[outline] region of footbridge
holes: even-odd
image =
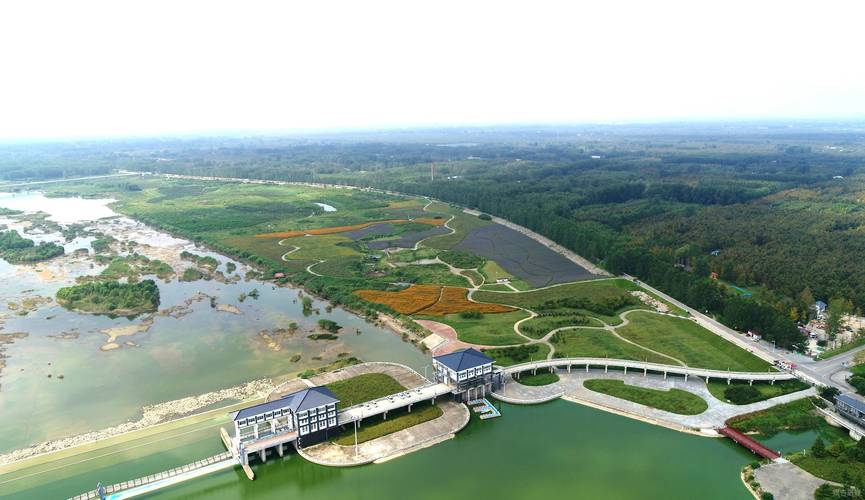
[[[778,381],[796,379],[795,374],[788,372],[771,371],[761,372],[743,372],[718,370],[680,366],[630,360],[580,357],[581,358],[556,358],[523,363],[503,368],[504,373],[513,375],[518,378],[521,372],[530,371],[535,372],[539,369],[545,369],[566,368],[569,372],[574,368],[584,367],[587,372],[591,367],[604,368],[605,372],[610,368],[621,369],[627,374],[628,370],[642,371],[645,376],[649,372],[664,374],[665,379],[668,375],[677,375],[684,376],[686,380],[691,376],[702,378],[708,382],[712,379],[725,380],[729,383],[734,380],[751,382],[758,381],[767,381],[771,383]]]
[[[406,407],[410,410],[412,405],[429,400],[433,402],[435,398],[452,392],[454,387],[441,383],[436,383],[408,390],[347,408],[339,413],[339,425],[347,424],[373,416],[382,415],[386,418],[387,412]]]

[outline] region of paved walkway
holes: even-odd
[[[771,492],[776,500],[813,500],[815,491],[820,485],[829,482],[816,477],[791,463],[774,463],[760,467],[754,471],[754,475],[764,491]]]
[[[388,435],[359,444],[357,454],[354,446],[343,446],[328,442],[297,450],[304,458],[314,463],[331,466],[352,466],[390,459],[418,450],[450,438],[467,424],[470,418],[470,412],[465,405],[451,401],[439,401],[439,407],[445,412],[440,417]],[[365,423],[371,423],[375,419],[369,418]]]
[[[652,423],[680,430],[700,431],[723,427],[726,420],[735,416],[761,410],[773,406],[817,394],[814,388],[747,405],[733,405],[720,401],[712,396],[703,381],[695,377],[686,382],[681,377],[670,377],[665,381],[661,375],[624,374],[620,372],[609,371],[606,375],[603,370],[591,370],[587,373],[581,368],[570,373],[558,370],[560,381],[550,385],[537,387],[525,386],[510,379],[501,393],[502,399],[510,402],[530,404],[548,400],[558,393],[565,399],[602,409]],[[656,409],[586,389],[583,385],[583,381],[595,378],[620,379],[631,385],[663,390],[674,388],[685,390],[699,396],[710,405],[706,411],[698,415],[680,415]]]

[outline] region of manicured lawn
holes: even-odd
[[[676,364],[673,360],[645,350],[618,339],[608,332],[603,330],[583,328],[561,331],[550,338],[555,348],[555,357],[592,357],[618,359],[626,359],[652,362],[666,364]]]
[[[724,381],[711,381],[708,385],[709,390],[718,400],[734,404],[748,404],[807,389],[811,386],[797,379],[792,380],[778,381],[771,385],[767,382],[755,382],[753,385],[749,386],[747,382],[740,382],[734,381],[729,385]],[[731,401],[726,398],[725,393],[728,389],[737,387],[752,387],[754,391],[754,397],[740,402]]]
[[[501,284],[497,284],[485,284],[481,286],[481,290],[492,291],[502,291],[506,292],[511,290],[507,285]]]
[[[369,373],[360,375],[347,379],[327,384],[326,387],[334,393],[340,401],[340,407],[345,408],[399,392],[407,389],[389,375],[378,373]]]
[[[528,386],[542,386],[551,384],[559,381],[559,377],[557,374],[546,371],[541,371],[534,375],[530,372],[525,372],[521,373],[519,379],[514,379],[520,384]]]
[[[480,269],[481,274],[485,277],[486,283],[491,285],[496,284],[496,279],[508,279],[513,286],[515,288],[519,290],[527,290],[531,288],[529,284],[523,280],[509,273],[496,262],[493,260],[487,260],[483,266]],[[507,291],[512,291],[512,289],[502,284],[502,290]]]
[[[622,380],[604,379],[593,379],[584,381],[584,386],[590,390],[673,413],[685,415],[696,415],[702,413],[708,408],[708,404],[701,398],[687,391],[676,389],[665,391],[627,385]]]
[[[536,360],[546,359],[550,349],[546,344],[535,343],[537,344],[529,344],[513,347],[496,348],[483,350],[484,353],[494,359],[495,363],[500,366],[509,366]]]
[[[469,287],[470,284],[467,278],[451,273],[446,265],[442,264],[428,264],[424,265],[411,265],[399,267],[395,269],[391,269],[383,279],[393,282],[404,282],[422,284],[436,284],[448,286],[463,287]]]
[[[520,324],[520,330],[523,334],[536,339],[540,339],[555,329],[572,326],[594,326],[598,327],[603,326],[601,322],[595,318],[574,313],[549,316],[539,316],[531,319]]]
[[[357,251],[350,246],[355,244],[350,238],[334,234],[329,235],[302,236],[285,239],[283,245],[287,252],[293,247],[299,247],[299,250],[293,252],[287,256],[288,259],[297,260],[321,260],[358,255]]]
[[[482,345],[506,345],[526,343],[526,340],[515,333],[513,327],[515,322],[528,316],[525,311],[518,310],[513,312],[503,313],[484,313],[480,319],[469,319],[461,317],[459,313],[442,316],[416,316],[420,319],[428,319],[441,322],[452,326],[457,332],[459,339],[464,342]]]
[[[619,313],[631,309],[648,308],[643,305],[630,305],[617,309],[613,315],[582,309],[560,308],[551,308],[546,302],[567,299],[591,301],[595,303],[603,303],[608,300],[625,299],[634,300],[627,290],[640,288],[626,279],[611,279],[596,281],[569,283],[542,289],[514,293],[498,292],[482,290],[475,293],[473,297],[476,301],[499,303],[523,307],[538,312],[542,311],[566,313],[580,313],[592,316],[612,325],[618,325],[621,321],[618,317]]]
[[[765,372],[772,366],[767,362],[762,360],[689,320],[645,312],[636,312],[628,315],[629,324],[616,330],[620,335],[643,346],[674,357],[690,366],[722,370]]]
[[[414,405],[410,413],[405,409],[389,412],[387,420],[382,420],[382,416],[372,417],[362,422],[357,434],[357,442],[362,443],[374,439],[438,418],[444,413],[438,406],[427,403],[419,403]],[[353,424],[348,426],[346,431],[334,442],[339,445],[348,446],[354,445],[355,441],[354,428]]]

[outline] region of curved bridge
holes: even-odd
[[[573,367],[585,367],[586,371],[591,367],[608,369],[613,368],[619,368],[624,369],[626,374],[628,370],[642,371],[644,375],[650,371],[663,374],[666,379],[667,374],[683,375],[686,379],[690,376],[700,377],[708,381],[713,378],[730,381],[736,380],[752,382],[757,381],[767,381],[772,382],[797,378],[794,373],[773,371],[761,372],[741,372],[716,370],[629,360],[602,358],[584,358],[558,358],[535,361],[509,366],[502,369],[504,373],[518,376],[521,372],[546,368],[566,368],[570,372]]]

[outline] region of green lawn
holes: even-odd
[[[690,320],[644,312],[636,312],[628,315],[629,324],[616,330],[620,335],[643,346],[674,357],[690,366],[722,370],[741,371],[766,371],[771,367],[769,363],[725,340]]]
[[[571,309],[567,308],[547,309],[546,302],[565,299],[586,300],[598,303],[602,303],[608,300],[634,300],[627,290],[639,290],[638,286],[628,280],[617,278],[615,279],[570,283],[547,288],[516,293],[498,292],[482,290],[475,293],[472,298],[480,302],[490,302],[517,306],[537,311],[546,310],[550,312],[573,313],[581,313],[596,317],[609,324],[615,325],[620,323],[619,313],[631,309],[647,308],[642,305],[631,305],[617,309],[614,314],[606,314],[596,311],[591,311],[583,309]]]
[[[708,389],[714,397],[721,401],[736,404],[749,404],[783,395],[801,391],[810,388],[811,386],[797,379],[780,381],[771,384],[766,382],[756,382],[750,386],[745,382],[735,381],[728,385],[725,381],[711,381],[708,385]],[[754,391],[754,397],[738,403],[728,400],[724,394],[728,389],[737,387],[752,387]]]
[[[603,379],[592,379],[584,381],[584,386],[593,391],[598,392],[673,413],[685,415],[696,415],[702,413],[708,408],[708,404],[701,398],[687,391],[676,389],[672,389],[665,391],[626,385],[623,380]]]
[[[405,282],[421,284],[436,284],[446,286],[452,286],[465,288],[470,286],[468,279],[462,276],[458,276],[450,272],[449,268],[443,264],[425,264],[423,265],[411,265],[403,266],[393,269],[389,269],[386,276],[381,279],[393,282]]]
[[[584,328],[577,328],[561,331],[554,335],[551,340],[555,348],[555,357],[592,357],[618,359],[626,359],[652,362],[666,364],[675,364],[672,360],[645,350],[616,338],[610,333],[603,330]]]
[[[480,290],[491,291],[502,291],[506,292],[511,290],[507,285],[501,284],[497,284],[485,284],[481,286]]]
[[[355,244],[350,238],[334,234],[327,235],[301,236],[292,238],[284,239],[282,247],[284,247],[286,252],[290,251],[294,246],[300,249],[286,256],[287,259],[296,260],[322,260],[359,255],[358,251],[350,247]]]
[[[500,366],[509,366],[530,361],[546,359],[550,351],[549,347],[545,344],[535,343],[537,344],[529,344],[513,347],[487,349],[481,350],[487,355],[494,359],[496,364]]]
[[[413,405],[411,413],[404,408],[388,413],[388,418],[384,421],[381,416],[369,418],[363,422],[357,433],[357,440],[358,444],[390,434],[437,418],[443,414],[443,410],[437,406],[423,402]],[[346,431],[333,442],[339,445],[348,446],[355,445],[354,425],[349,425]]]
[[[327,384],[326,387],[334,393],[340,401],[340,407],[345,408],[406,390],[407,389],[389,375],[378,373],[369,373],[360,375],[347,379]]]
[[[527,371],[520,374],[519,379],[514,379],[520,384],[528,386],[542,386],[551,384],[559,381],[559,377],[557,374],[546,371],[541,371],[534,375],[530,372]]]
[[[601,322],[595,318],[574,313],[567,314],[535,317],[520,324],[520,330],[523,334],[532,338],[539,339],[546,335],[552,330],[564,327],[575,326],[593,326],[598,327],[603,326]]]
[[[483,314],[480,319],[469,319],[463,318],[458,314],[450,314],[443,316],[431,317],[417,316],[416,319],[427,319],[447,324],[453,327],[457,332],[459,339],[464,342],[482,345],[508,345],[526,343],[525,339],[514,332],[513,326],[516,321],[528,317],[528,313],[519,309],[513,312],[489,314]]]

